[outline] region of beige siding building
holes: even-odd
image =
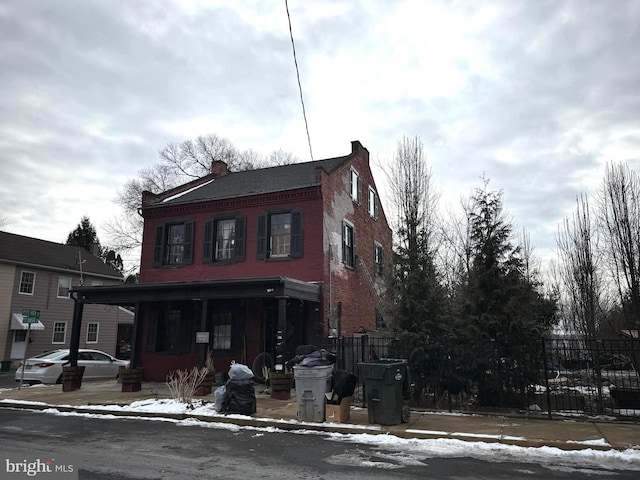
[[[24,357],[28,357],[57,348],[69,348],[74,305],[75,301],[70,290],[75,286],[81,285],[102,286],[122,284],[122,276],[101,260],[80,247],[69,246],[4,232],[0,232],[0,357],[3,369],[15,368]],[[115,306],[92,305],[85,309],[85,320],[81,333],[80,347],[98,349],[112,355],[118,355],[118,344],[129,342],[126,332],[130,332],[134,315],[130,310]],[[37,311],[38,321],[29,325],[23,316],[25,310]]]

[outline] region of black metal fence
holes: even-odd
[[[491,350],[491,345],[469,352],[466,345],[453,345],[449,342],[408,347],[399,337],[382,337],[363,335],[349,338],[330,339],[323,347],[337,354],[337,368],[359,375],[358,363],[385,358],[407,358],[413,386],[410,402],[416,407],[450,410],[481,410],[535,412],[551,415],[607,415],[640,419],[640,341],[636,339],[606,339],[590,341],[575,339],[542,339],[526,347],[510,347],[508,352]],[[360,381],[353,401],[363,401]],[[473,363],[476,369],[467,368]]]

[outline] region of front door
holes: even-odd
[[[27,330],[13,330],[13,338],[11,352],[11,360],[18,359],[22,360],[25,354],[27,341],[26,343]]]

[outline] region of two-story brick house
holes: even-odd
[[[0,232],[0,360],[17,365],[25,355],[30,356],[57,348],[69,348],[74,302],[70,292],[73,287],[82,283],[86,285],[110,285],[122,283],[122,276],[98,258],[83,249],[5,232]],[[79,343],[80,348],[95,348],[115,355],[118,338],[118,328],[133,324],[133,312],[114,306],[105,308],[101,305],[92,305],[87,309]],[[26,342],[28,325],[24,323],[22,313],[26,309],[40,311],[39,321],[31,326],[30,341]]]
[[[382,208],[369,164],[369,152],[357,141],[353,141],[350,155],[323,160],[238,172],[228,172],[223,162],[214,162],[210,175],[160,194],[143,193],[141,213],[145,219],[139,285],[125,285],[98,290],[85,287],[76,289],[81,303],[116,303],[136,306],[134,364],[145,366],[145,379],[163,381],[169,371],[201,364],[207,351],[212,351],[218,367],[226,370],[231,359],[248,364],[262,351],[291,357],[297,345],[321,343],[327,336],[349,335],[362,330],[375,330],[379,319],[385,269],[391,257],[392,235]]]

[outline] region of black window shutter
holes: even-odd
[[[234,253],[236,261],[245,260],[245,225],[246,221],[244,216],[240,216],[235,218],[235,249]]]
[[[162,265],[163,254],[164,240],[164,226],[158,226],[156,230],[155,246],[154,251],[153,266],[158,267]]]
[[[185,222],[185,232],[184,251],[183,264],[189,264],[193,263],[193,242],[194,222]]]
[[[204,225],[203,251],[202,262],[204,263],[208,263],[212,262],[213,256],[213,221],[207,221]]]
[[[259,215],[257,221],[257,259],[265,259],[266,257],[266,215]]]
[[[347,255],[346,240],[347,242],[346,235],[346,225],[344,221],[342,223],[341,233],[342,239],[342,261],[343,263],[347,263]]]
[[[291,214],[291,240],[290,257],[303,257],[303,233],[302,212],[294,211]]]

